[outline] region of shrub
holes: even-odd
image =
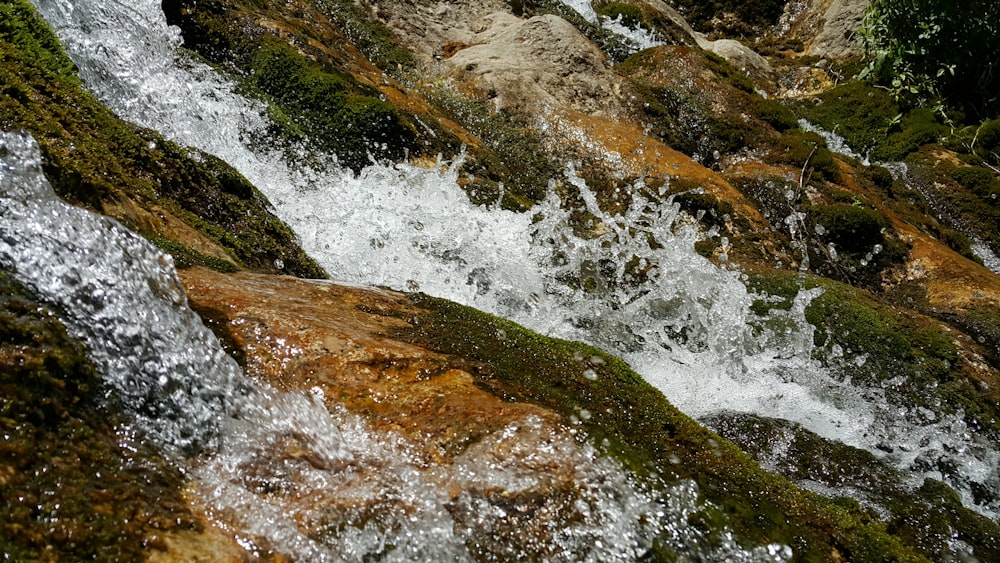
[[[996,72],[1000,58],[1000,5],[994,0],[872,0],[866,15],[861,33],[872,61],[867,71],[883,84],[889,86],[899,99],[921,106],[941,96],[958,106],[979,116],[995,115],[1000,106],[997,90],[1000,80]]]

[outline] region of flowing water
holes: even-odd
[[[636,487],[618,465],[577,442],[568,428],[559,433],[530,417],[486,438],[444,466],[426,462],[394,434],[372,432],[363,421],[340,408],[324,406],[322,393],[282,393],[247,379],[190,307],[169,256],[115,221],[63,203],[44,179],[38,145],[26,134],[0,132],[0,265],[56,311],[71,333],[87,344],[96,367],[131,416],[129,427],[118,430],[125,441],[152,438],[183,467],[199,491],[209,517],[238,531],[248,549],[255,552],[254,536],[301,560],[470,561],[490,554],[499,559],[543,557],[552,561],[632,561],[644,554],[655,539],[697,560],[784,561],[789,548],[777,545],[745,550],[724,530],[714,538],[688,524],[689,516],[705,508],[693,483],[684,482],[653,496]],[[513,525],[519,512],[535,515],[529,525]]]
[[[599,25],[606,30],[625,38],[631,48],[630,52],[636,52],[663,44],[662,40],[655,33],[640,26],[632,27],[627,26],[622,23],[622,16],[613,19],[605,16],[600,16],[594,9],[591,0],[561,0],[563,4],[571,8],[582,16],[586,21]]]
[[[179,32],[166,26],[157,0],[88,2],[37,0],[36,5],[57,31],[89,87],[119,115],[225,159],[262,190],[301,238],[304,248],[337,279],[427,292],[504,316],[546,334],[593,343],[624,358],[683,411],[695,417],[730,409],[792,420],[823,436],[883,454],[879,444],[896,444],[902,454],[891,460],[906,470],[919,455],[952,455],[962,479],[986,483],[997,470],[996,451],[978,445],[958,417],[936,417],[931,421],[887,404],[884,389],[853,387],[814,359],[837,350],[813,350],[812,327],[804,321],[803,310],[816,293],[801,291],[790,311],[761,319],[749,309],[753,299],[736,268],[718,268],[693,251],[697,233],[678,223],[676,206],[654,205],[638,196],[620,217],[602,212],[584,183],[570,167],[561,181],[577,184],[597,222],[589,239],[576,236],[554,195],[525,215],[470,203],[457,184],[457,167],[447,160],[431,171],[406,165],[373,164],[356,177],[329,162],[315,168],[296,166],[248,140],[261,138],[266,128],[263,105],[236,95],[232,84],[192,58],[178,53]],[[206,388],[205,419],[219,419],[223,429],[235,424],[226,413],[233,407],[210,400],[216,392]],[[212,485],[236,507],[243,506],[242,496],[222,494],[227,484]],[[915,472],[914,483],[926,475],[943,478],[938,472]],[[970,505],[971,497],[958,479],[952,479]],[[139,388],[135,396],[146,397],[151,391]],[[427,522],[440,517],[431,509]]]

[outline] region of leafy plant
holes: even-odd
[[[1000,4],[993,0],[872,0],[860,31],[871,61],[863,73],[888,88],[899,99],[915,105],[927,105],[943,99],[981,118],[995,114],[1000,108],[1000,96],[996,93],[1000,80],[995,72],[1000,62]]]

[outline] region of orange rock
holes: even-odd
[[[506,402],[476,386],[469,372],[474,366],[462,366],[462,362],[391,338],[391,333],[407,326],[405,319],[417,312],[405,295],[385,290],[355,288],[330,283],[247,273],[227,275],[199,268],[180,271],[193,307],[228,335],[230,344],[239,348],[247,374],[282,390],[320,388],[329,406],[337,403],[366,417],[376,430],[396,430],[423,449],[429,460],[442,462],[460,453],[484,436],[530,416],[557,426],[560,420],[555,414],[533,405]]]

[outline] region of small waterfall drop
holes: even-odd
[[[904,444],[910,453],[892,461],[905,470],[920,452],[946,450],[982,452],[956,415],[930,424],[916,416],[902,416],[885,400],[883,388],[865,389],[840,380],[813,358],[812,331],[802,312],[816,293],[801,291],[792,310],[760,318],[749,309],[753,301],[737,270],[716,267],[693,250],[696,232],[676,225],[676,207],[650,203],[638,195],[624,214],[613,217],[601,211],[586,184],[569,168],[561,181],[576,184],[597,223],[588,237],[575,235],[567,213],[552,196],[525,215],[471,204],[457,185],[458,166],[444,160],[431,171],[407,165],[373,164],[356,177],[329,162],[318,168],[297,167],[247,139],[262,138],[267,126],[263,104],[236,95],[233,85],[199,62],[177,51],[181,42],[177,30],[166,25],[157,0],[71,2],[64,0],[35,0],[42,14],[54,27],[90,88],[119,115],[225,159],[261,189],[300,237],[304,248],[335,277],[351,282],[422,291],[504,316],[545,334],[590,342],[624,358],[683,411],[696,417],[727,409],[793,420],[823,436],[884,455],[878,444]],[[995,454],[969,457],[968,475],[996,472]]]
[[[447,465],[427,464],[393,433],[375,433],[357,416],[324,405],[321,394],[283,393],[247,379],[191,309],[169,257],[115,221],[66,204],[55,195],[41,171],[41,157],[36,141],[26,134],[0,132],[0,265],[50,305],[75,336],[85,343],[109,390],[120,398],[132,420],[125,434],[152,438],[192,476],[209,517],[244,534],[263,538],[282,552],[309,561],[362,560],[371,556],[387,561],[473,561],[473,547],[485,545],[516,558],[543,555],[550,561],[632,561],[642,556],[656,539],[700,561],[779,562],[789,558],[789,548],[773,545],[744,551],[725,529],[713,536],[688,524],[688,517],[704,508],[694,484],[686,481],[654,497],[636,487],[620,467],[574,439],[568,429],[559,435],[530,417],[486,438]],[[535,535],[505,524],[508,510],[530,509],[547,515]],[[572,468],[563,482],[552,474],[552,467]],[[509,452],[508,457],[480,454],[479,449]],[[244,547],[257,549],[249,539]]]

